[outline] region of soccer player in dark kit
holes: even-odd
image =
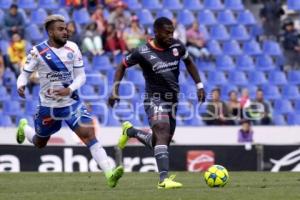
[[[114,84],[112,94],[109,98],[108,103],[112,108],[116,102],[120,100],[119,95],[119,84],[124,75],[126,68],[138,64],[142,69],[146,84],[146,92],[144,102],[144,107],[149,119],[149,123],[153,133],[147,133],[141,130],[135,129],[131,123],[127,121],[122,124],[122,134],[118,142],[119,149],[124,149],[129,138],[134,137],[154,151],[154,155],[157,163],[160,179],[157,187],[166,189],[177,188],[181,188],[182,184],[174,181],[175,176],[168,176],[169,166],[169,162],[168,147],[175,131],[176,123],[176,106],[178,101],[179,85],[178,81],[179,75],[179,67],[180,59],[183,60],[189,73],[195,82],[195,93],[197,90],[198,101],[201,103],[205,101],[205,92],[197,70],[186,49],[180,41],[173,38],[174,28],[170,19],[162,17],[155,20],[154,25],[154,31],[155,37],[151,39],[145,44],[137,48],[127,55],[117,69],[115,73]]]

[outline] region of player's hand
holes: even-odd
[[[55,89],[52,91],[52,95],[53,94],[57,96],[70,96],[72,92],[70,88],[66,87],[68,88]]]
[[[18,88],[18,93],[20,97],[25,98],[25,86],[20,86],[22,87]]]
[[[120,101],[120,99],[118,95],[111,95],[108,100],[108,102],[109,106],[113,108],[113,107],[115,104],[115,103]]]
[[[204,89],[202,88],[200,89],[198,89],[197,92],[198,100],[200,103],[204,103],[206,98],[206,94]]]

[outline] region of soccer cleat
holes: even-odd
[[[176,176],[177,175],[172,175],[168,178],[165,178],[163,182],[159,183],[158,184],[157,188],[160,189],[170,189],[181,188],[183,185],[181,183],[174,181],[174,180]]]
[[[118,146],[120,149],[124,149],[129,138],[128,133],[127,135],[127,131],[128,129],[133,127],[133,126],[129,121],[125,121],[122,125],[122,135],[120,137],[118,142]]]
[[[28,123],[26,119],[24,118],[23,118],[19,121],[16,137],[16,139],[19,144],[22,144],[24,142],[25,138],[25,133],[24,128]]]
[[[119,166],[113,170],[110,175],[107,179],[107,183],[109,187],[114,188],[117,184],[119,179],[123,176],[124,170],[123,166]]]

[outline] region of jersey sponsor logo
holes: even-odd
[[[199,150],[200,151],[193,150],[187,152],[187,170],[193,172],[205,171],[207,169],[215,163],[215,155],[213,151],[205,150],[207,151]]]
[[[51,54],[49,53],[47,54],[46,54],[45,58],[49,60],[52,59],[51,56]]]
[[[160,73],[164,72],[171,71],[177,68],[178,66],[179,61],[177,59],[176,61],[170,62],[165,62],[161,61],[154,64],[152,68],[152,70],[156,73]]]
[[[66,72],[60,71],[61,72],[55,71],[51,71],[53,72],[47,73],[46,77],[50,82],[61,81],[68,81],[72,80],[72,73],[70,71]]]
[[[179,53],[177,48],[173,48],[172,51],[172,52],[175,57],[179,56]]]

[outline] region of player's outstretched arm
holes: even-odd
[[[124,76],[125,70],[126,67],[125,67],[123,63],[121,63],[117,68],[117,69],[115,73],[113,87],[111,95],[108,100],[108,103],[112,108],[116,102],[120,100],[119,95],[119,87],[120,83]]]
[[[189,73],[193,79],[196,85],[197,89],[197,91],[198,101],[202,103],[205,102],[206,95],[205,92],[203,84],[201,81],[199,74],[195,65],[191,58],[188,56],[187,58],[183,60]]]

